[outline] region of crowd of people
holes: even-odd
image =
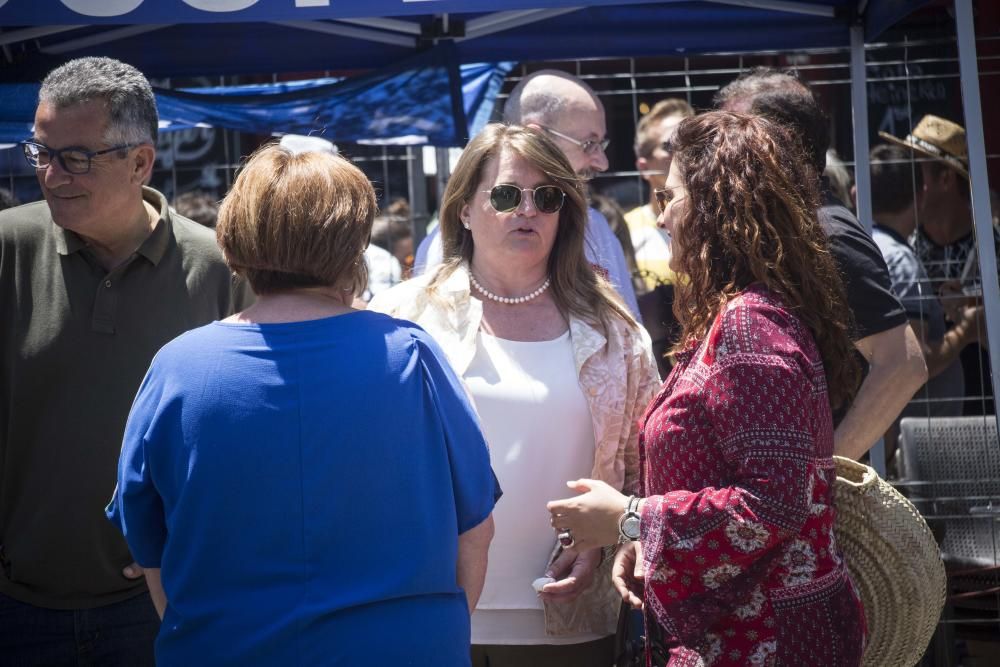
[[[169,203],[148,184],[155,156],[157,117],[153,92],[142,72],[110,58],[82,58],[53,69],[40,88],[33,135],[21,148],[36,172],[45,200],[0,211],[0,307],[13,325],[0,328],[0,663],[14,665],[473,665],[477,667],[621,665],[615,629],[630,607],[642,611],[646,657],[652,665],[860,665],[868,639],[865,612],[834,535],[834,454],[859,459],[906,414],[929,412],[912,396],[963,397],[962,354],[982,338],[963,132],[936,116],[872,151],[873,236],[824,180],[830,125],[808,86],[790,73],[755,69],[719,90],[712,111],[669,99],[654,106],[636,128],[636,166],[649,188],[649,201],[629,212],[589,191],[588,180],[607,167],[607,121],[601,99],[578,77],[547,69],[522,78],[505,103],[503,123],[489,124],[467,144],[442,195],[437,228],[415,249],[405,201],[379,210],[373,184],[332,146],[266,144],[248,158],[221,204],[198,192]],[[934,403],[933,414],[955,414],[961,400]]]

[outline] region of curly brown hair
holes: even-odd
[[[819,177],[785,128],[760,116],[715,111],[681,121],[672,139],[673,161],[689,194],[687,210],[679,224],[678,266],[687,279],[679,283],[674,311],[683,328],[678,350],[705,336],[726,303],[756,282],[776,293],[810,329],[823,359],[831,406],[835,409],[851,401],[861,378],[850,335],[852,320],[840,274],[828,248],[827,239],[817,220]]]

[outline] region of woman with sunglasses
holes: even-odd
[[[474,398],[491,451],[491,460],[505,494],[494,514],[496,527],[483,594],[473,619],[473,664],[493,667],[543,665],[610,666],[619,601],[610,583],[610,563],[598,549],[577,550],[571,531],[559,536],[562,544],[554,544],[544,503],[565,493],[565,480],[583,476],[600,478],[614,488],[631,493],[638,483],[637,419],[660,383],[648,338],[606,280],[584,258],[584,232],[587,216],[583,187],[557,145],[543,134],[519,126],[488,125],[465,149],[444,193],[440,219],[446,261],[436,270],[377,295],[369,307],[418,323],[437,339]]]
[[[574,485],[585,494],[549,504],[553,525],[572,530],[582,548],[621,542],[615,565],[615,583],[625,601],[644,609],[653,665],[819,665],[841,667],[860,665],[866,637],[864,613],[834,536],[832,409],[849,401],[858,387],[859,371],[848,332],[850,316],[842,283],[816,216],[819,179],[786,131],[765,118],[715,111],[681,121],[672,140],[673,158],[664,188],[656,192],[661,211],[657,222],[672,238],[671,268],[685,279],[679,282],[675,310],[683,329],[672,372],[643,417],[641,444],[644,464],[642,496],[628,496],[599,481],[580,480]]]

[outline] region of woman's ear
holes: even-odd
[[[468,204],[463,204],[462,208],[459,213],[460,220],[464,228],[468,230],[471,229],[471,212],[470,208]]]

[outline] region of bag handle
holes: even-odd
[[[878,483],[879,477],[876,471],[871,467],[848,458],[835,455],[831,458],[835,461],[838,482],[845,484],[858,490],[863,490]]]

